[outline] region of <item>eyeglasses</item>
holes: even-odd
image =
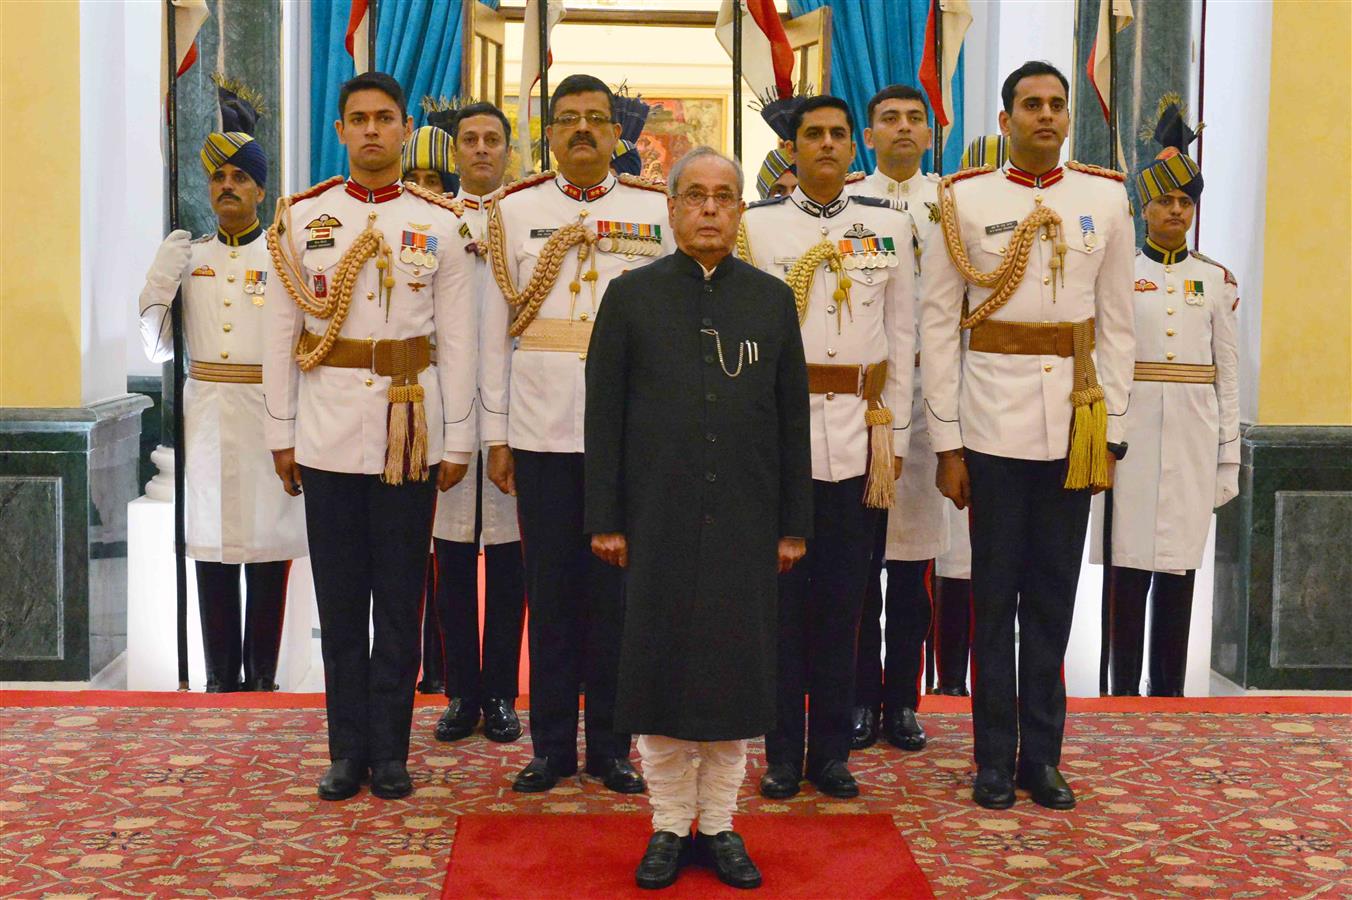
[[[591,127],[600,127],[611,123],[611,116],[595,111],[584,114],[569,112],[558,115],[552,119],[553,124],[569,128],[577,127],[584,118]]]
[[[690,208],[702,208],[711,197],[718,209],[730,209],[738,203],[740,197],[731,191],[719,191],[711,194],[699,189],[692,188],[678,195],[680,202]]]

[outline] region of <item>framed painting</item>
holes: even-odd
[[[655,89],[643,90],[631,88],[632,93],[641,97],[651,107],[645,127],[637,142],[642,162],[642,176],[665,180],[675,162],[692,148],[703,144],[726,153],[728,97],[714,93],[685,92],[678,89]]]

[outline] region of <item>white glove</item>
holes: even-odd
[[[180,229],[170,232],[158,249],[146,280],[158,279],[162,283],[172,282],[176,284],[181,281],[191,257],[191,234],[185,230]]]
[[[1239,476],[1239,463],[1219,463],[1217,470],[1215,488],[1214,508],[1220,508],[1239,494],[1238,480]]]

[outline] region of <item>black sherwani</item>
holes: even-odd
[[[586,360],[586,532],[625,534],[628,542],[625,610],[615,722],[621,731],[703,741],[740,739],[763,735],[774,726],[777,628],[777,545],[780,537],[810,537],[812,493],[807,378],[800,332],[791,292],[783,282],[729,256],[708,279],[693,258],[679,252],[615,279],[606,290]]]

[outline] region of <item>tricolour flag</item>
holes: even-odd
[[[370,71],[374,65],[374,61],[369,59],[369,27],[370,21],[368,0],[352,0],[348,23],[345,35],[345,48],[354,61],[355,72],[359,74]]]
[[[196,36],[209,15],[206,0],[172,0],[174,16],[176,63],[175,67],[176,77],[185,74],[197,60]],[[161,26],[162,49],[161,56],[161,95],[167,93],[168,87],[168,25],[167,21],[168,7],[162,7]]]
[[[530,171],[532,163],[532,138],[530,126],[531,92],[540,79],[539,62],[539,20],[541,0],[527,0],[524,13],[523,45],[521,74],[518,84],[522,86],[519,93],[516,125],[517,148],[523,175]],[[563,0],[548,0],[546,7],[546,38],[566,13]],[[541,171],[549,167],[548,159],[541,159]],[[547,66],[552,64],[552,51],[547,56]]]
[[[1113,62],[1110,46],[1109,29],[1120,32],[1133,21],[1133,11],[1131,0],[1100,0],[1096,37],[1086,65],[1086,73],[1093,86],[1106,121],[1113,122],[1116,111],[1112,109],[1112,100],[1110,87]],[[1124,164],[1125,158],[1122,153],[1120,135],[1118,142],[1118,164]]]
[[[742,51],[741,66],[742,76],[756,97],[764,102],[792,97],[794,88],[793,77],[794,55],[773,0],[742,0]],[[731,58],[733,52],[733,0],[724,0],[716,18],[716,37]]]
[[[924,51],[917,78],[927,94],[937,124],[947,129],[955,120],[952,85],[965,35],[972,22],[972,17],[968,0],[931,0],[926,27]],[[935,49],[936,9],[941,18],[937,24],[942,27],[943,58],[941,67]],[[951,132],[944,133],[945,144]]]

